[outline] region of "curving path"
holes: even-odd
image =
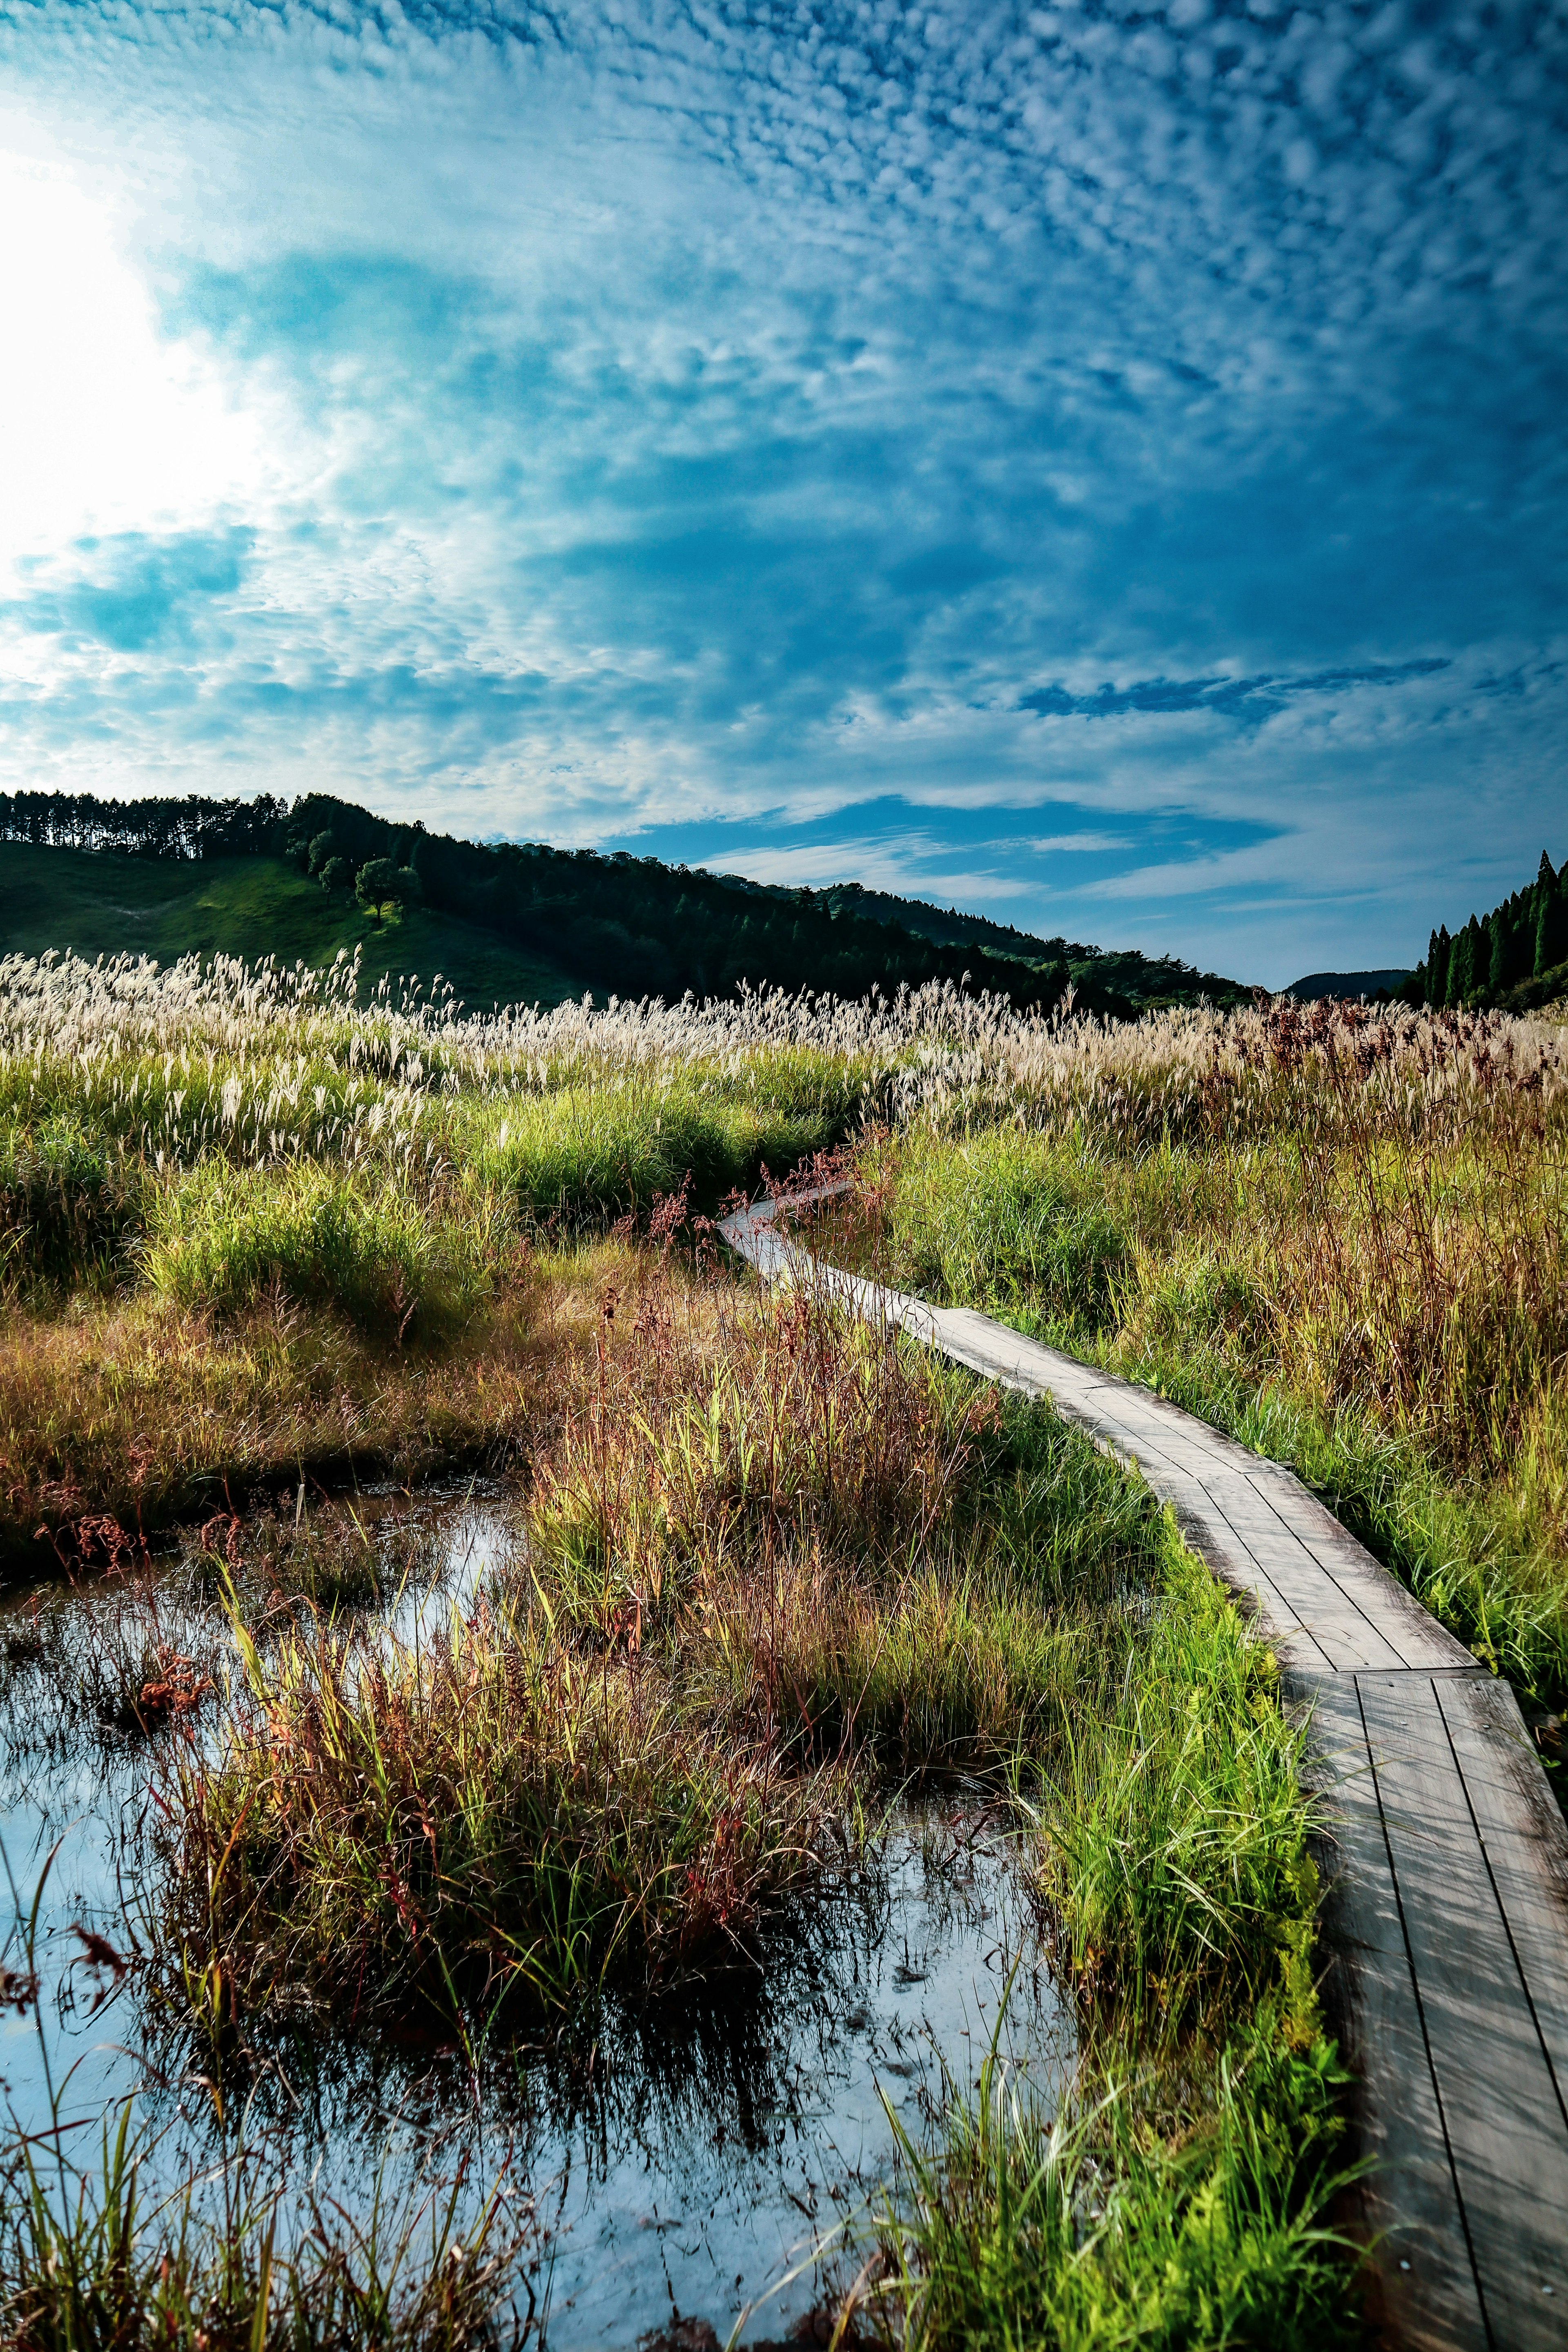
[[[818,1263],[775,1227],[776,1202],[731,1215],[720,1230],[765,1281],[809,1271],[851,1310],[905,1328],[957,1362],[1056,1406],[1173,1505],[1187,1542],[1244,1601],[1279,1659],[1290,1699],[1310,1708],[1310,1756],[1337,1848],[1326,1922],[1332,1961],[1324,1996],[1357,2082],[1363,2149],[1375,2167],[1359,2191],[1358,2232],[1375,2244],[1376,2341],[1449,2352],[1530,2352],[1568,2347],[1568,1834],[1514,1700],[1293,1475],[1142,1388],[1101,1373],[971,1310],[940,1308]]]

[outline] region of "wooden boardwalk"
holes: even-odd
[[[1331,1969],[1324,1997],[1356,2080],[1362,2148],[1374,2168],[1358,2193],[1357,2230],[1374,2249],[1374,2341],[1451,2352],[1531,2352],[1568,2347],[1568,1833],[1514,1700],[1294,1476],[1141,1387],[1103,1374],[973,1311],[940,1308],[818,1263],[775,1227],[771,1202],[725,1220],[724,1237],[766,1280],[810,1274],[850,1309],[905,1328],[952,1359],[1013,1389],[1047,1398],[1173,1506],[1188,1543],[1242,1599],[1279,1659],[1291,1702],[1310,1708],[1310,1758],[1337,1847],[1325,1921]]]

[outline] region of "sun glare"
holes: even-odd
[[[152,288],[121,249],[114,221],[65,173],[46,160],[0,151],[0,317],[5,320],[6,358],[0,369],[0,559],[13,564],[86,535],[116,530],[190,526],[253,484],[258,468],[257,436],[208,354],[160,333]]]

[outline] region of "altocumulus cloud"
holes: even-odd
[[[1305,963],[1414,954],[1431,908],[1464,913],[1568,837],[1563,218],[1568,208],[1568,19],[1562,5],[1474,12],[1377,6],[793,7],[101,8],[0,9],[0,200],[25,227],[0,269],[12,336],[0,462],[17,469],[0,588],[0,722],[12,776],[121,790],[331,786],[466,830],[635,843],[772,875],[861,870],[1047,928],[1165,947],[1276,982]]]

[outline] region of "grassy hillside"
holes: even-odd
[[[499,976],[501,988],[538,993],[542,965],[554,992],[593,991],[626,999],[731,998],[757,986],[832,994],[845,1001],[950,985],[1048,1013],[1071,985],[1079,1011],[1121,1020],[1168,1004],[1236,1005],[1248,995],[1237,982],[1180,962],[1033,935],[847,883],[826,891],[766,886],[647,858],[515,842],[477,843],[430,832],[323,794],[306,794],[289,806],[279,799],[100,801],[91,794],[0,793],[0,842],[184,865],[232,864],[239,856],[285,860],[301,878],[326,871],[345,896],[366,862],[384,859],[413,877],[409,896],[426,910],[497,938],[531,970],[520,984],[509,962]],[[492,966],[475,1000],[496,994]],[[436,942],[437,955],[454,959],[457,950]],[[411,948],[400,961],[425,968]]]
[[[447,912],[417,906],[378,929],[347,893],[330,894],[282,859],[261,856],[172,860],[0,842],[0,955],[71,949],[86,958],[140,950],[166,965],[184,954],[222,952],[253,961],[272,954],[283,966],[331,964],[340,950],[361,948],[367,986],[387,974],[444,975],[470,1006],[558,1001],[582,991],[550,960]]]

